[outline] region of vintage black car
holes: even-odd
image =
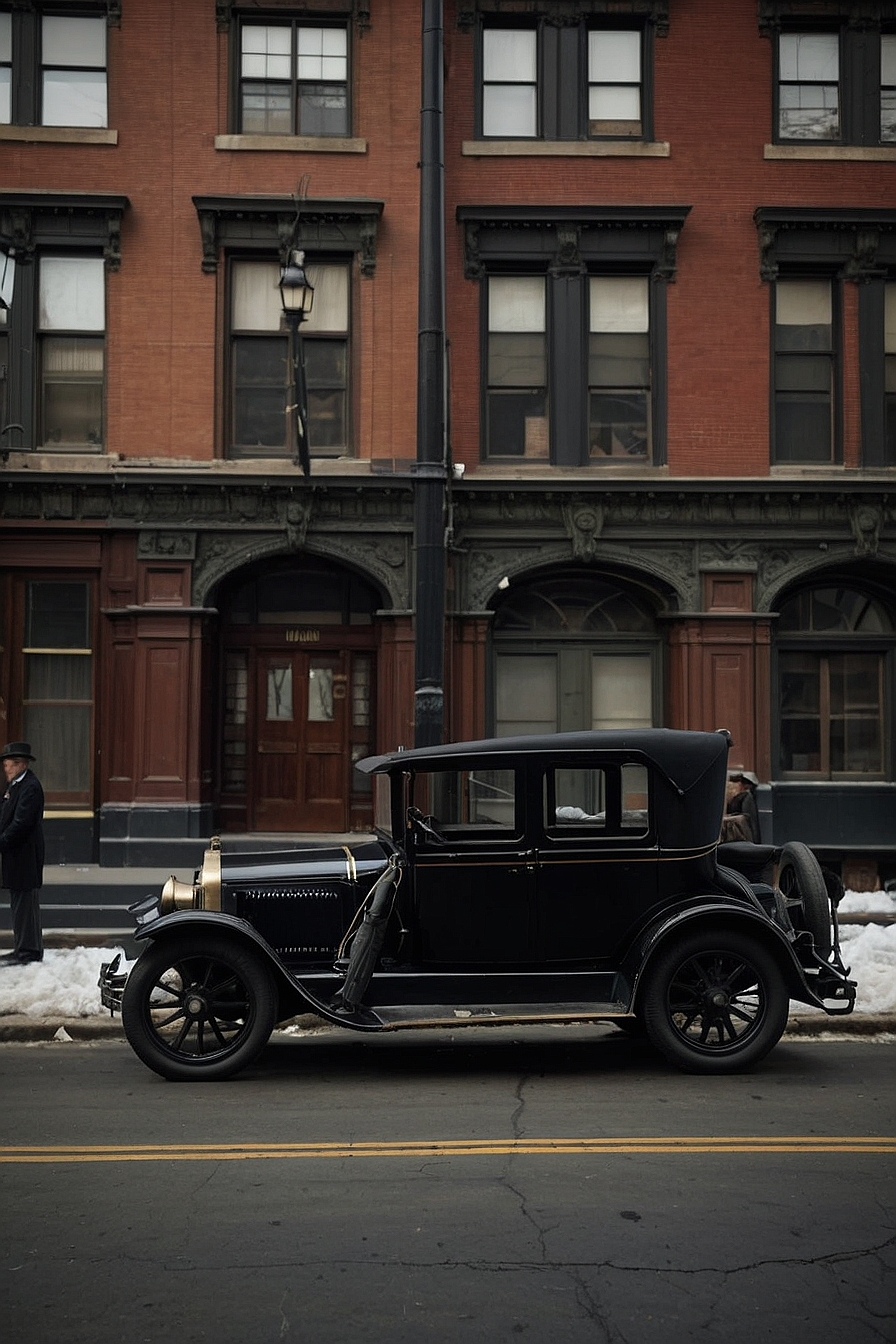
[[[634,729],[498,739],[403,751],[360,761],[358,769],[375,776],[378,827],[375,840],[270,853],[226,853],[214,839],[191,885],[171,877],[161,893],[135,904],[136,937],[148,944],[126,976],[115,961],[102,969],[103,1004],[122,1011],[125,1033],[140,1059],[168,1079],[223,1079],[257,1058],[275,1025],[307,1012],[360,1033],[464,1025],[611,1021],[629,1032],[643,1032],[668,1060],[689,1072],[724,1073],[754,1065],[777,1043],[786,1026],[790,998],[841,1015],[853,1009],[856,988],[840,958],[836,920],[837,883],[805,845],[719,844],[730,738],[726,733]]]

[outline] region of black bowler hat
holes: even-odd
[[[31,752],[31,746],[30,742],[21,741],[7,743],[0,751],[0,760],[13,759],[25,759],[31,761],[36,759]]]

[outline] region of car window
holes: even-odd
[[[416,773],[413,786],[413,804],[428,816],[442,833],[456,835],[515,831],[515,773],[511,770],[480,769],[451,770]]]
[[[545,771],[543,789],[545,832],[553,836],[612,835],[645,835],[649,829],[649,779],[647,767],[638,764],[626,763],[620,766],[600,767],[553,768]]]

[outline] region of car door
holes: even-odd
[[[524,825],[515,772],[510,770],[455,769],[418,773],[413,782],[412,804],[427,815],[427,826],[409,826],[416,959],[424,964],[491,967],[531,961],[534,927],[535,853],[524,844]]]
[[[614,958],[634,922],[657,901],[657,849],[651,818],[648,767],[636,762],[604,760],[592,764],[546,768],[541,777],[538,803],[542,814],[542,833],[536,844],[535,941],[539,963],[605,962]]]

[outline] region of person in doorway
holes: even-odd
[[[751,772],[740,769],[729,771],[726,795],[726,817],[736,816],[742,818],[745,837],[754,843],[760,843],[760,825],[755,793],[758,782],[756,775]]]
[[[10,892],[14,940],[13,951],[0,957],[0,965],[22,965],[43,960],[43,944],[39,900],[39,891],[42,884],[44,855],[43,817],[44,797],[40,782],[29,767],[34,760],[29,742],[12,742],[5,745],[0,753],[6,786],[0,806],[0,881]]]

